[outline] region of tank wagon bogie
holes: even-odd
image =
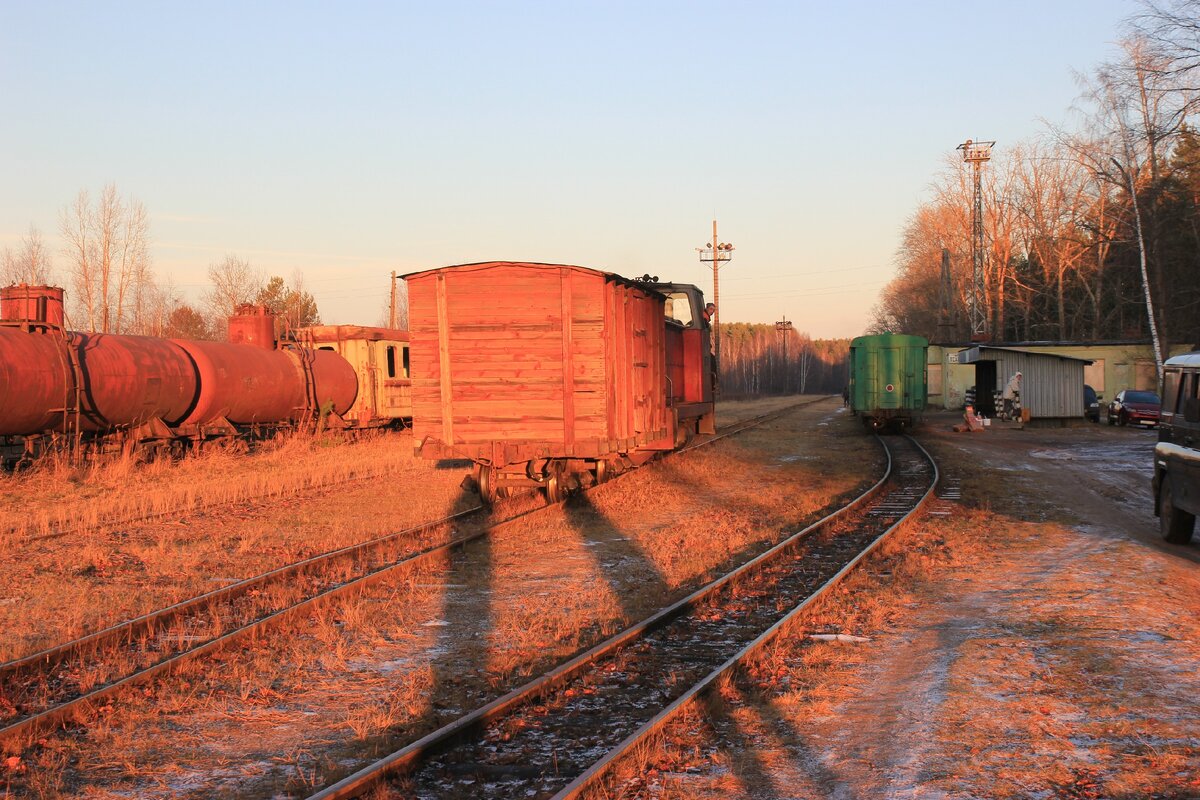
[[[707,329],[698,313],[687,323],[666,319],[664,285],[635,281],[586,267],[522,262],[487,262],[430,270],[408,275],[414,436],[418,453],[427,459],[468,458],[474,462],[474,476],[482,495],[489,501],[519,488],[540,487],[553,502],[580,486],[603,482],[609,475],[647,460],[697,433],[713,430],[713,391]],[[695,287],[679,287],[679,295],[692,303],[701,298]]]
[[[922,337],[899,334],[880,334],[858,337],[851,342],[848,367],[849,381],[849,401],[852,413],[861,417],[864,425],[873,430],[904,430],[911,427],[921,419],[926,402],[928,341]]]
[[[178,452],[210,440],[265,435],[286,427],[313,425],[341,428],[355,424],[345,419],[359,399],[360,374],[340,353],[301,342],[276,342],[273,316],[262,306],[243,306],[230,321],[230,342],[218,342],[68,331],[64,326],[62,289],[21,285],[0,289],[0,444],[4,444],[5,463],[27,460],[52,447],[83,445],[94,450],[115,446],[152,452],[168,449]],[[408,417],[407,404],[393,403],[389,411]],[[391,332],[398,341],[404,334]]]

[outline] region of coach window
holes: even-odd
[[[690,326],[693,320],[693,316],[689,296],[683,292],[674,292],[668,294],[667,307],[668,311],[667,316],[671,318],[685,326]]]
[[[390,345],[386,347],[387,369],[387,376],[390,378],[396,378],[396,360],[395,347]]]

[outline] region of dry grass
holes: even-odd
[[[64,457],[43,459],[30,471],[0,475],[0,540],[0,545],[10,546],[32,536],[48,536],[60,531],[74,533],[158,515],[189,513],[201,508],[261,499],[278,502],[327,486],[366,476],[382,476],[411,460],[411,438],[394,434],[369,435],[357,441],[298,433],[279,438],[249,455],[240,448],[216,448],[175,461],[166,458],[143,464],[128,456],[99,459],[78,467]],[[403,440],[407,447],[395,446]]]
[[[287,787],[332,779],[370,753],[420,735],[653,610],[711,576],[723,563],[740,560],[802,525],[821,506],[877,470],[874,452],[861,449],[861,440],[813,426],[824,410],[806,412],[766,433],[725,443],[719,453],[700,451],[632,473],[538,519],[528,518],[448,563],[449,571],[433,569],[326,608],[292,632],[226,657],[222,666],[188,673],[118,703],[110,720],[69,745],[56,738],[41,751],[49,759],[63,747],[72,752],[71,774],[97,792],[132,784],[142,796],[175,796],[187,785],[202,786],[193,795],[217,792],[219,764],[240,764],[246,753],[289,756],[266,771],[246,776],[239,789],[268,796]],[[178,733],[180,742],[171,754],[171,770],[158,771],[163,741]],[[118,760],[141,767],[93,772],[86,765]],[[514,509],[531,500],[517,497],[505,505]],[[147,775],[161,776],[164,786],[155,789]],[[727,485],[731,473],[742,483]],[[427,484],[409,490],[430,492]]]
[[[276,451],[251,457],[217,454],[133,471],[129,488],[119,493],[110,485],[55,483],[40,487],[30,484],[29,507],[51,506],[56,492],[75,492],[70,503],[81,502],[97,517],[125,502],[115,495],[127,495],[129,509],[151,502],[178,509],[168,517],[143,522],[101,526],[51,540],[10,535],[0,575],[0,660],[7,660],[294,561],[437,518],[475,502],[459,485],[464,471],[412,458],[410,437],[397,434],[327,448],[316,441],[292,441]],[[181,501],[227,498],[220,507],[191,512],[176,508]],[[386,469],[386,478],[338,483],[354,473]],[[7,479],[25,485],[33,476]],[[253,496],[254,503],[235,499]]]

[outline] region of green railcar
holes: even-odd
[[[849,354],[849,401],[852,413],[861,417],[864,425],[874,430],[890,429],[905,430],[919,421],[925,407],[927,394],[927,360],[928,340],[918,336],[898,334],[880,334],[858,337],[851,342]]]

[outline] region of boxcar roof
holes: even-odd
[[[610,280],[639,288],[651,293],[662,294],[658,290],[654,289],[652,285],[624,277],[618,274],[598,269],[576,265],[546,263],[538,262],[504,261],[489,261],[447,266],[415,271],[400,276],[406,279],[432,273],[448,271],[464,272],[481,271],[501,267],[513,267],[555,270],[565,268],[604,276]]]
[[[1092,360],[1058,354],[1027,350],[1021,348],[978,345],[959,352],[959,363],[966,364],[986,360],[992,360],[993,354],[1000,353],[1016,353],[1033,357],[1055,358],[1066,361],[1077,361],[1086,364],[1093,364]]]
[[[309,326],[299,329],[298,334],[310,336],[314,341],[325,342],[354,339],[409,341],[409,331],[384,327],[353,325],[327,325]]]
[[[861,336],[852,340],[851,347],[860,347],[870,342],[877,342],[881,343],[885,341],[909,344],[922,347],[928,346],[928,340],[923,337],[914,335],[884,333],[886,334],[876,334]]]

